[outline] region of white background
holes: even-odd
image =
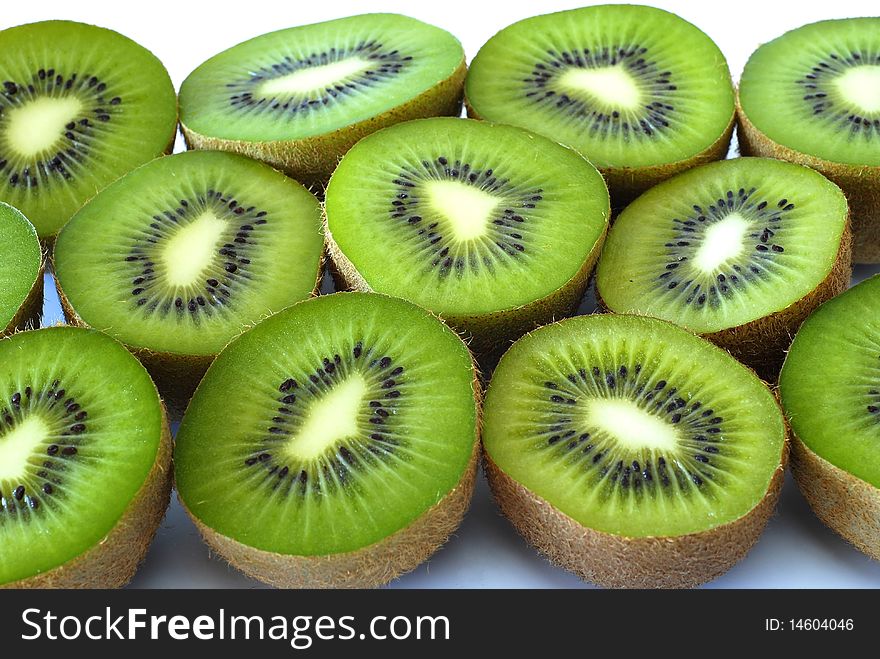
[[[96,0],[42,0],[35,2],[3,2],[0,29],[37,20],[66,19],[92,23],[120,31],[153,51],[166,65],[176,86],[203,60],[245,39],[273,30],[361,13],[387,11],[407,14],[447,29],[463,42],[469,61],[485,41],[504,26],[531,15],[580,6],[587,2],[501,0],[383,1],[327,0],[293,1],[265,0],[196,2],[152,0],[143,3]],[[742,563],[707,587],[843,587],[880,587],[880,563],[870,561],[826,529],[814,518],[789,478],[786,483],[778,510],[758,544]],[[472,508],[455,537],[425,565],[394,583],[391,587],[585,587],[577,578],[549,565],[522,541],[496,510],[484,483],[479,484]],[[727,57],[735,80],[753,49],[763,42],[800,25],[817,20],[880,14],[880,5],[873,1],[839,0],[824,2],[658,0],[646,3],[676,12],[712,37]],[[133,587],[253,587],[258,586],[210,555],[194,528],[174,502],[143,568],[133,582]],[[55,296],[47,293],[47,324],[61,319]],[[857,268],[856,280],[878,269]],[[582,309],[592,310],[588,299]]]

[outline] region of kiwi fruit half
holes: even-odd
[[[323,242],[318,201],[304,187],[268,166],[239,155],[219,152],[189,152],[153,160],[107,187],[81,209],[59,235],[53,260],[59,292],[68,321],[106,331],[127,346],[147,365],[174,417],[179,416],[209,363],[232,338],[263,317],[312,295],[321,271]]]
[[[97,331],[68,327],[55,327],[16,334],[0,341],[0,587],[26,588],[121,587],[132,578],[150,543],[169,502],[171,483],[171,438],[157,391],[144,367],[117,342]]]
[[[602,245],[610,213],[608,192],[599,172],[574,151],[515,127],[459,119],[437,118],[409,122],[385,129],[361,141],[343,158],[326,191],[325,208],[328,249],[343,286],[404,297],[440,315],[455,328],[468,332],[473,350],[484,363],[494,361],[512,340],[535,326],[570,313],[578,305]]]
[[[456,333],[425,311],[405,301],[375,294],[339,293],[302,302],[258,324],[227,347],[208,370],[191,403],[176,438],[175,471],[179,497],[210,546],[235,567],[256,578],[279,587],[369,587],[383,584],[424,562],[457,527],[471,499],[478,455],[478,387],[471,355]]]
[[[623,315],[596,315],[573,318],[542,328],[519,340],[501,359],[490,384],[484,408],[483,440],[487,475],[498,504],[522,535],[557,564],[598,585],[609,587],[691,587],[721,575],[742,558],[760,535],[776,504],[787,453],[786,425],[779,406],[766,385],[724,351],[678,327],[658,319]]]
[[[820,174],[800,165],[771,159],[741,158],[708,164],[685,172],[649,190],[621,213],[610,232],[596,273],[597,296],[610,311],[648,314],[679,324],[723,347],[768,380],[775,380],[791,338],[805,318],[822,302],[846,290],[851,278],[851,246],[846,199],[840,189]]]
[[[791,468],[798,486],[819,519],[865,554],[880,561],[880,391],[880,277],[876,275],[823,305],[805,321],[793,342],[780,375],[779,389],[782,403],[793,431]]]
[[[171,149],[177,126],[177,98],[167,71],[154,55],[130,39],[108,29],[67,21],[49,21],[14,27],[0,32],[0,187],[0,198],[18,208],[33,222],[41,238],[49,245],[57,232],[88,198],[123,174]]]
[[[761,46],[750,57],[741,77],[738,97],[739,143],[743,154],[775,157],[803,164],[818,170],[840,186],[847,195],[851,207],[853,228],[853,260],[858,263],[880,263],[880,90],[880,18],[854,18],[819,22],[799,28]]]
[[[607,179],[615,207],[622,207],[641,192],[667,177],[703,162],[723,158],[727,152],[734,121],[734,94],[727,62],[715,43],[697,28],[674,14],[650,7],[629,5],[601,5],[528,18],[503,29],[486,43],[474,58],[466,82],[465,93],[469,116],[526,127],[576,149],[596,165]]]
[[[287,29],[256,37],[229,49],[201,64],[184,82],[180,91],[181,125],[190,148],[231,150],[274,164],[305,184],[324,186],[340,157],[360,138],[384,126],[419,117],[459,114],[466,67],[462,45],[449,32],[405,16],[390,14],[369,14]]]
[[[44,266],[42,250],[35,228],[18,210],[4,203],[0,202],[0,291],[0,337],[18,330],[39,327],[42,312],[43,298],[43,276]]]

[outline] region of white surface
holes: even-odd
[[[499,0],[388,1],[323,0],[311,3],[270,0],[191,2],[156,0],[142,3],[83,0],[74,3],[57,0],[42,0],[38,3],[4,3],[0,28],[40,20],[63,18],[93,23],[118,30],[152,50],[165,63],[176,85],[203,60],[245,39],[277,29],[365,12],[387,11],[407,14],[450,30],[463,42],[469,59],[490,36],[512,22],[531,15],[580,6],[586,2]],[[708,587],[880,587],[880,565],[853,550],[816,520],[789,479],[784,488],[779,509],[756,547],[743,562]],[[520,539],[496,509],[482,480],[470,512],[455,537],[425,565],[396,582],[392,587],[585,587],[577,578],[550,566]],[[742,0],[738,2],[659,0],[647,3],[673,11],[699,26],[716,41],[726,56],[736,79],[753,48],[787,30],[815,20],[877,14],[880,10],[875,1],[839,0],[832,3]],[[210,556],[192,525],[174,502],[146,562],[132,585],[136,587],[253,587],[258,586]],[[57,301],[47,285],[47,323],[60,319]],[[878,269],[859,268],[857,279],[872,273]],[[593,302],[586,300],[584,310],[589,311]]]

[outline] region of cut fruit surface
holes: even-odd
[[[0,342],[0,398],[3,402],[0,424],[0,584],[27,579],[68,563],[105,541],[140,491],[157,460],[165,421],[156,388],[140,363],[119,344],[99,332],[66,327],[19,333]],[[107,575],[111,583],[118,575]]]
[[[880,489],[880,278],[875,276],[822,305],[802,326],[793,342],[780,376],[781,399],[795,434],[810,450],[826,461],[875,487]]]
[[[880,18],[852,18],[819,22],[801,27],[761,46],[750,58],[743,72],[739,93],[741,107],[751,124],[775,142],[801,153],[808,154],[827,161],[857,165],[880,166]]]
[[[34,288],[41,285],[42,269],[42,253],[37,233],[29,221],[16,209],[0,201],[0,234],[3,238],[0,242],[0,333],[11,327],[34,292]],[[42,300],[40,295],[34,304],[41,308]]]
[[[67,303],[83,323],[106,331],[131,347],[182,355],[214,355],[249,324],[309,296],[316,286],[322,251],[318,200],[300,185],[267,166],[231,153],[193,152],[161,158],[134,171],[99,194],[81,210],[58,237],[55,252],[55,271]]]
[[[254,549],[286,556],[322,556],[356,551],[376,543],[409,526],[439,504],[462,481],[473,460],[477,423],[473,364],[464,343],[435,317],[407,302],[373,294],[345,293],[315,298],[270,317],[229,345],[212,365],[194,397],[178,433],[175,456],[176,483],[183,503],[198,521],[219,534]],[[416,544],[431,536],[431,532],[413,540]]]
[[[453,75],[463,62],[463,48],[453,36],[440,29],[404,16],[389,14],[369,14],[282,30],[250,39],[215,56],[196,69],[181,86],[181,121],[187,128],[198,133],[219,138],[256,142],[294,140],[328,133],[388,112],[410,101]]]
[[[575,152],[517,128],[467,120],[440,118],[406,122],[364,139],[344,157],[327,188],[325,208],[332,254],[345,278],[372,290],[405,298],[450,318],[476,317],[525,306],[549,297],[575,280],[601,244],[609,216],[608,192],[599,173]]]
[[[697,28],[669,12],[644,6],[604,5],[533,17],[514,23],[491,38],[480,50],[471,65],[466,82],[466,98],[470,111],[480,118],[516,125],[546,135],[579,151],[601,170],[653,166],[688,160],[710,149],[725,133],[733,117],[734,97],[727,64],[717,46]]]
[[[489,459],[507,476],[581,526],[607,534],[633,538],[682,536],[711,530],[745,517],[763,500],[783,462],[786,429],[781,412],[768,388],[725,352],[679,328],[659,320],[634,316],[603,315],[573,318],[537,330],[516,343],[502,359],[493,376],[485,402],[483,444]]]
[[[597,292],[606,306],[616,312],[637,312],[669,320],[703,335],[739,326],[790,307],[819,287],[836,265],[847,228],[847,201],[838,187],[814,171],[798,165],[769,159],[741,158],[706,165],[683,173],[649,190],[622,212],[610,231],[597,272]]]
[[[123,174],[170,149],[177,126],[176,95],[167,71],[149,51],[122,35],[103,28],[66,21],[49,21],[10,28],[0,33],[3,46],[0,63],[0,198],[25,212],[43,239],[50,239],[88,198]]]

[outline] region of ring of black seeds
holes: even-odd
[[[35,383],[4,397],[0,417],[0,441],[32,415],[37,415],[49,427],[49,436],[30,457],[23,477],[14,481],[9,479],[0,481],[0,526],[14,518],[38,514],[45,507],[51,507],[56,501],[64,496],[65,476],[71,462],[78,460],[82,449],[89,444],[88,423],[88,412],[66,388],[61,379],[56,379],[46,386],[39,386]]]
[[[500,176],[491,168],[473,168],[470,163],[450,159],[442,155],[430,160],[423,160],[420,168],[405,166],[392,181],[395,187],[394,196],[388,212],[391,219],[408,227],[417,253],[425,253],[426,268],[442,279],[452,273],[459,277],[483,267],[493,273],[498,265],[512,259],[520,258],[528,249],[524,239],[530,228],[530,215],[542,200],[543,188],[525,189]],[[480,243],[487,248],[479,252],[467,248],[444,233],[439,219],[422,196],[422,184],[428,181],[455,181],[468,185],[499,198],[500,202],[490,222],[488,236]]]
[[[728,190],[725,196],[703,206],[694,205],[690,214],[682,218],[672,218],[675,233],[670,241],[665,244],[667,264],[654,281],[654,292],[665,298],[675,297],[685,305],[718,307],[723,300],[744,292],[749,281],[766,276],[776,256],[784,252],[785,221],[796,206],[784,198],[772,204],[766,200],[754,200],[756,188],[747,189],[741,188],[737,191]],[[740,256],[727,262],[722,270],[710,276],[697,274],[689,269],[680,269],[697,251],[710,227],[733,213],[737,213],[753,224],[748,234],[749,246]]]
[[[227,84],[230,107],[241,112],[271,112],[275,114],[302,114],[337,103],[343,102],[349,96],[363,93],[366,88],[379,88],[401,73],[413,58],[396,49],[386,50],[382,43],[371,40],[362,42],[351,48],[331,48],[327,51],[311,53],[307,58],[297,59],[287,56],[275,63],[257,68],[246,78]],[[268,97],[260,95],[257,88],[266,81],[285,76],[298,71],[342,61],[355,57],[374,62],[375,66],[319,90],[307,93],[293,93]]]
[[[676,86],[671,72],[660,67],[656,61],[651,60],[647,49],[637,43],[590,49],[547,50],[546,57],[536,63],[529,77],[522,79],[525,96],[535,104],[559,114],[578,118],[591,137],[640,140],[655,139],[669,129],[670,121],[676,118],[675,99]],[[587,93],[573,98],[558,86],[558,78],[569,70],[603,68],[619,66],[629,74],[647,99],[652,99],[637,110],[615,108]]]
[[[0,173],[12,187],[38,188],[71,178],[78,167],[84,166],[91,154],[95,140],[99,140],[117,114],[124,111],[123,98],[112,93],[104,81],[94,75],[63,72],[59,69],[47,68],[36,71],[29,80],[4,80],[0,92],[0,136],[7,135],[10,111],[26,106],[29,102],[42,97],[77,97],[82,101],[83,107],[80,115],[66,124],[65,131],[53,146],[34,160],[24,158],[17,154],[5,138],[0,137]]]
[[[867,412],[871,420],[876,423],[880,423],[880,388],[876,387],[873,387],[867,392],[869,401],[866,407]]]
[[[880,112],[865,113],[846,103],[833,87],[834,80],[852,68],[867,65],[880,66],[880,51],[874,52],[863,50],[846,53],[830,52],[827,57],[821,60],[796,82],[804,88],[803,100],[811,106],[813,116],[821,119],[833,127],[841,127],[847,129],[854,135],[860,135],[867,139],[876,139],[880,134]]]
[[[682,492],[694,487],[704,489],[709,481],[720,483],[724,475],[722,462],[726,449],[724,442],[724,419],[713,410],[665,380],[655,378],[644,371],[640,363],[631,368],[622,365],[609,368],[599,365],[579,369],[563,378],[544,382],[542,388],[546,420],[538,434],[538,449],[556,451],[570,464],[591,472],[595,482],[602,480],[606,496],[618,487],[639,494],[662,494],[664,490],[674,485]],[[660,452],[643,451],[640,459],[634,459],[632,451],[619,447],[615,438],[598,429],[586,432],[575,408],[581,398],[620,398],[631,401],[642,409],[675,426],[682,436],[675,453],[664,455]]]
[[[275,491],[280,489],[286,495],[297,493],[302,496],[320,495],[322,491],[357,490],[357,472],[392,456],[403,459],[398,450],[408,444],[397,428],[396,413],[400,405],[406,402],[406,371],[390,355],[378,355],[373,348],[359,341],[351,349],[322,358],[312,371],[284,379],[277,388],[277,405],[274,415],[267,420],[261,441],[244,459],[245,468],[259,470],[261,484]],[[284,460],[279,450],[290,441],[305,421],[310,406],[357,371],[368,383],[368,398],[361,413],[362,422],[359,434],[334,447],[315,459],[307,461]]]
[[[205,193],[194,198],[180,200],[176,206],[153,216],[151,222],[133,236],[131,247],[122,264],[131,276],[131,297],[133,307],[143,309],[145,313],[158,313],[164,316],[171,313],[190,314],[197,323],[203,316],[209,317],[221,308],[235,306],[235,292],[251,277],[252,260],[263,227],[269,223],[268,213],[255,207],[242,205],[235,197],[210,188]],[[178,230],[207,212],[226,222],[222,242],[203,280],[190,287],[182,294],[169,296],[168,290],[172,289],[156,266],[162,244]]]

